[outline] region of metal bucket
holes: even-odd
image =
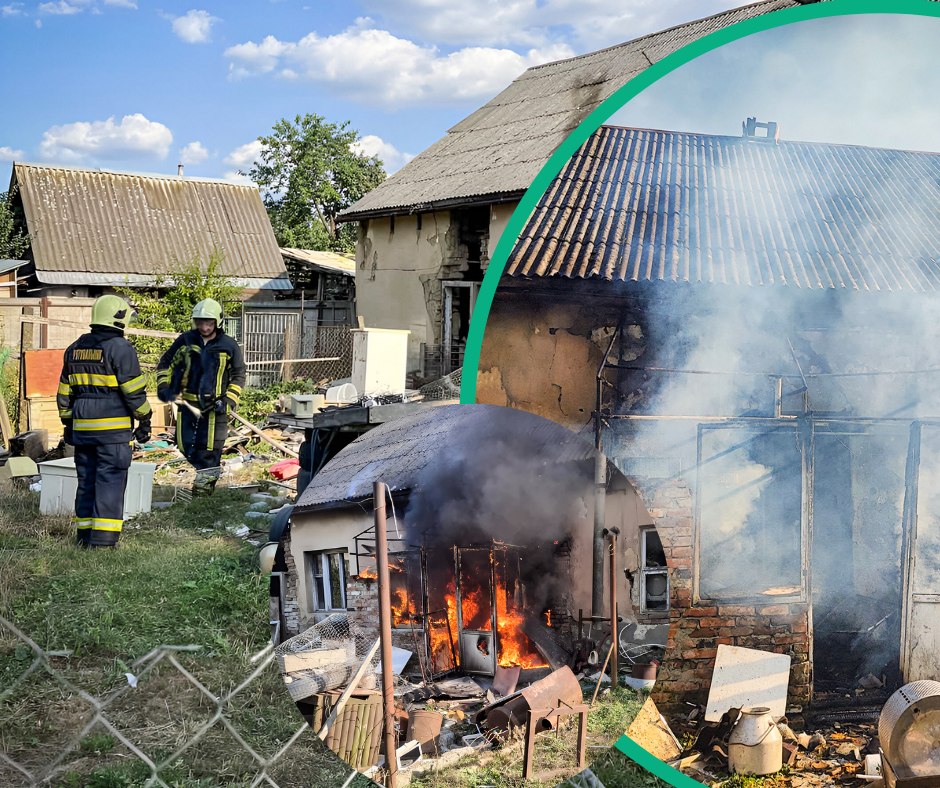
[[[652,663],[636,663],[632,665],[631,672],[631,677],[638,679],[649,680],[656,680],[657,666]]]
[[[905,685],[895,692],[883,707],[879,720],[879,739],[883,754],[898,777],[924,777],[940,775],[940,682],[924,680]]]
[[[418,741],[422,746],[422,752],[429,752],[422,745],[434,742],[439,735],[443,721],[443,716],[435,711],[416,710],[409,713],[408,734],[409,739]]]

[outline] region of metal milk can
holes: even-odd
[[[744,709],[729,738],[729,767],[732,772],[747,775],[763,775],[772,774],[782,769],[782,737],[767,707],[754,707]]]

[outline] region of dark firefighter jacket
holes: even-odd
[[[132,442],[133,438],[133,417],[139,420],[151,418],[151,411],[136,351],[118,329],[95,326],[90,333],[83,335],[65,351],[63,368],[57,392],[57,406],[64,425],[66,442],[75,445],[100,445]]]
[[[237,409],[246,377],[246,369],[241,350],[236,341],[227,335],[219,328],[214,338],[204,344],[197,330],[190,330],[180,335],[158,363],[157,372],[158,393],[165,402],[179,395],[205,413],[208,421],[213,422],[209,426],[209,434],[213,434],[216,420],[215,407],[220,400],[226,400],[226,411]],[[224,415],[220,417],[221,424],[228,423]]]

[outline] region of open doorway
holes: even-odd
[[[812,573],[814,695],[817,702],[829,697],[843,701],[846,695],[862,700],[872,694],[884,695],[901,685],[900,654],[902,599],[902,539],[908,430],[832,423],[815,424]]]

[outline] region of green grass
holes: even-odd
[[[93,708],[76,689],[100,699],[119,692],[105,710],[107,721],[158,764],[191,739],[214,716],[217,704],[165,658],[147,671],[133,663],[160,645],[195,645],[196,651],[175,653],[176,660],[214,697],[222,697],[240,685],[262,662],[251,660],[269,641],[267,579],[257,570],[256,549],[231,535],[225,526],[259,523],[243,517],[249,501],[244,493],[221,489],[213,496],[138,517],[126,523],[117,550],[80,550],[67,518],[40,516],[36,494],[0,489],[0,613],[47,651],[69,651],[69,656],[49,658],[56,676],[42,669],[17,682],[36,657],[32,649],[0,626],[0,694],[10,691],[0,703],[0,750],[31,770],[40,770],[79,739],[48,784],[56,788],[144,788],[151,770],[100,723],[78,736],[93,717]],[[304,723],[282,682],[276,663],[272,662],[226,706],[225,715],[240,736],[263,758],[274,756]],[[160,771],[161,780],[178,788],[209,788],[249,786],[259,766],[219,721],[194,745]],[[350,771],[308,731],[269,772],[278,785],[327,788],[342,784]],[[0,786],[22,785],[22,776],[0,763]],[[129,688],[125,673],[137,674],[138,687]],[[358,788],[372,783],[357,777]]]
[[[596,778],[607,788],[668,788],[668,784],[637,764],[617,749],[612,748],[599,757],[590,767]],[[566,780],[557,788],[574,788],[575,782]]]

